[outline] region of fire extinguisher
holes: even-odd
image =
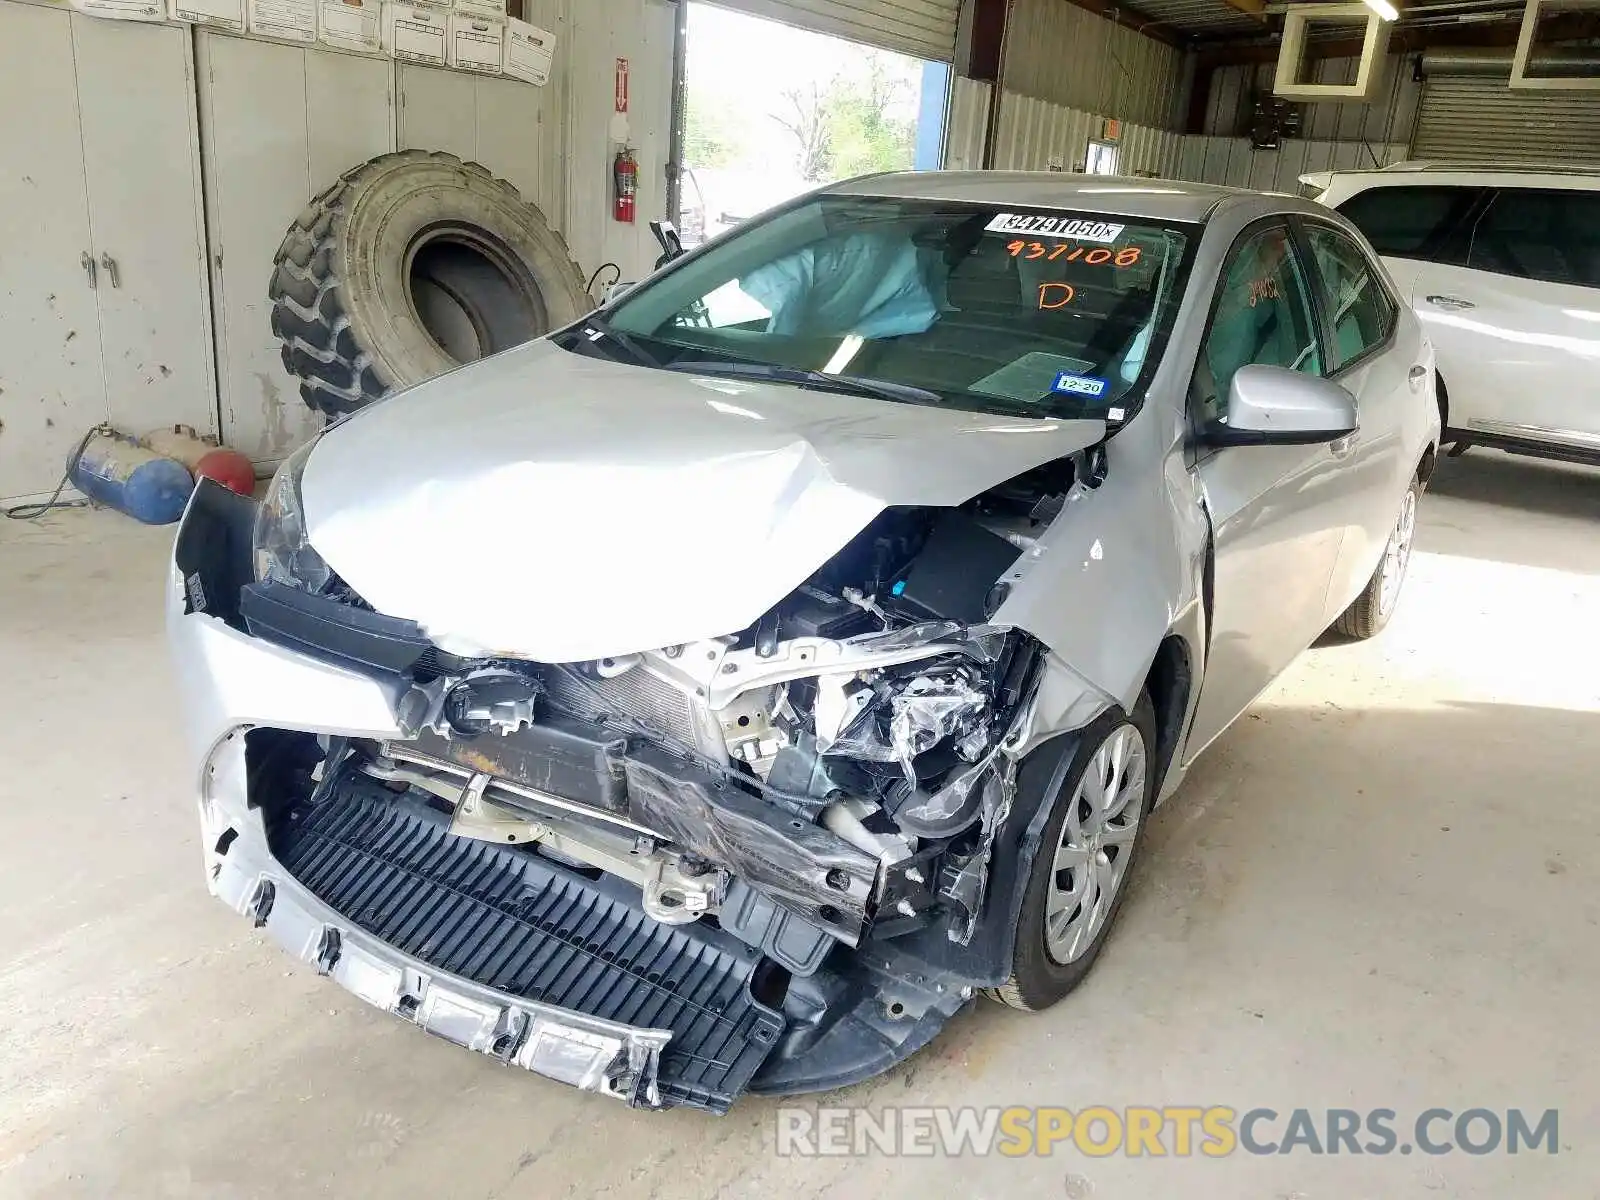
[[[631,224],[635,222],[638,181],[638,163],[631,148],[625,147],[618,152],[613,165],[614,187],[614,220]]]

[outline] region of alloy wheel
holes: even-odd
[[[1069,801],[1045,905],[1044,931],[1047,954],[1060,965],[1073,963],[1091,948],[1106,924],[1125,877],[1141,813],[1147,775],[1147,754],[1143,736],[1134,724],[1123,724],[1108,734],[1096,750]]]
[[[1417,500],[1416,489],[1410,488],[1406,493],[1399,516],[1386,548],[1381,570],[1381,580],[1379,590],[1379,615],[1386,619],[1391,613],[1398,598],[1410,559],[1414,537]]]

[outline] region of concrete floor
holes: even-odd
[[[112,514],[68,513],[31,526],[0,521],[0,659],[5,665],[0,820],[0,1195],[238,1197],[314,1194],[443,1197],[858,1195],[1289,1198],[1435,1196],[1596,1197],[1600,1084],[1590,1060],[1600,1037],[1600,820],[1594,801],[1600,770],[1600,475],[1479,453],[1446,464],[1426,502],[1409,588],[1390,631],[1371,644],[1313,649],[1216,747],[1150,827],[1148,849],[1118,933],[1086,987],[1058,1009],[1032,1018],[985,1003],[959,1020],[926,1052],[890,1075],[829,1100],[873,1106],[931,1104],[1386,1106],[1412,1117],[1426,1106],[1561,1109],[1559,1156],[1087,1159],[1068,1148],[1047,1159],[776,1159],[773,1102],[749,1099],[728,1118],[628,1112],[430,1039],[297,968],[205,894],[159,619],[168,531],[142,529]]]

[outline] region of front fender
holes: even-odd
[[[1012,590],[993,621],[1014,625],[1033,635],[1082,682],[1125,710],[1132,710],[1162,640],[1198,601],[1203,558],[1210,531],[1197,483],[1184,454],[1181,423],[1163,409],[1143,412],[1106,443],[1107,468],[1098,487],[1079,480],[1059,517],[1007,577]]]

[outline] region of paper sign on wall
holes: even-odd
[[[380,0],[321,0],[318,16],[318,38],[324,44],[338,48],[361,51],[377,51],[381,48],[382,14]]]
[[[451,6],[455,12],[504,23],[507,19],[507,0],[452,0]]]
[[[629,87],[630,65],[629,60],[625,58],[617,58],[615,68],[615,113],[620,114],[627,114],[629,110]]]
[[[316,0],[246,0],[248,28],[250,33],[261,36],[304,43],[316,42]]]
[[[167,0],[167,14],[169,19],[229,29],[238,32],[245,30],[246,18],[244,0]]]
[[[548,82],[552,68],[556,40],[554,34],[514,18],[507,21],[504,44],[503,74],[540,86]]]
[[[446,37],[447,13],[441,10],[390,4],[385,4],[383,47],[394,57],[401,60],[443,66],[446,62]]]
[[[482,74],[499,75],[501,68],[504,26],[499,22],[482,19],[458,12],[452,12],[448,20],[449,45],[448,50],[448,65],[454,68]]]
[[[98,18],[155,21],[164,20],[166,16],[164,0],[69,0],[73,9]]]

